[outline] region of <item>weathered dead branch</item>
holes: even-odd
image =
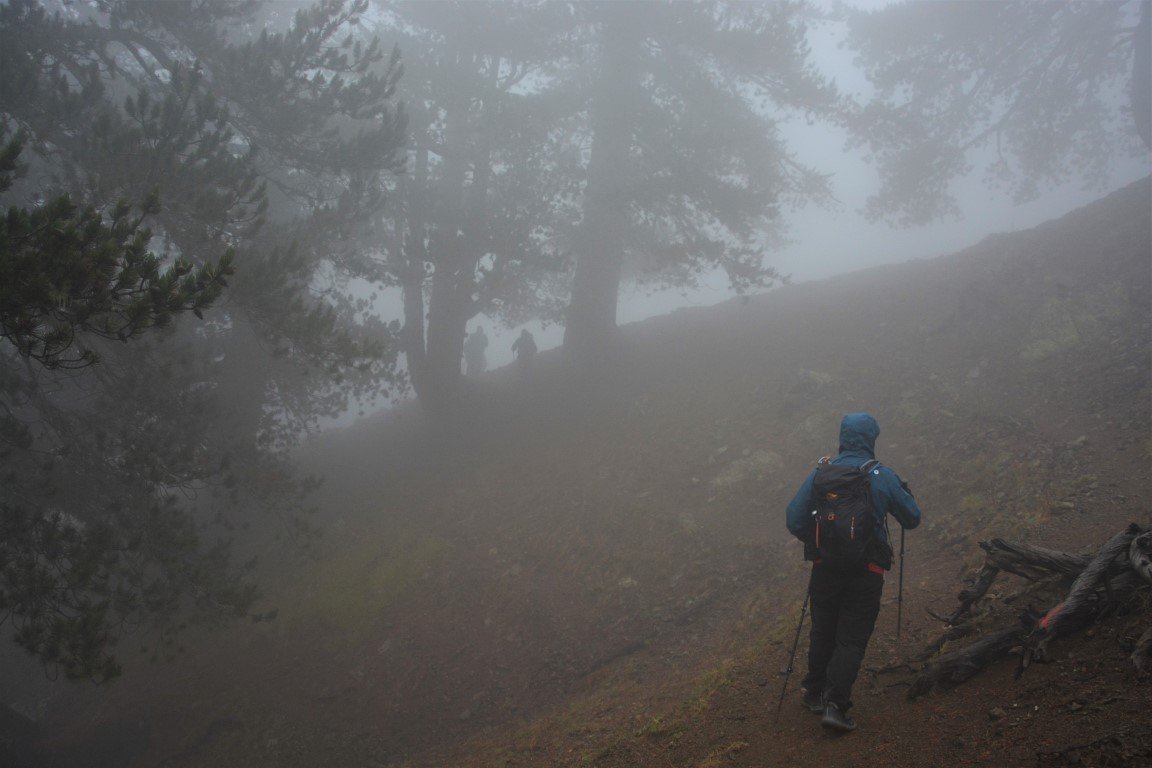
[[[1143,531],[1132,523],[1127,529],[1113,536],[1074,581],[1065,600],[1050,609],[1039,621],[1026,640],[1019,675],[1033,659],[1044,660],[1047,656],[1047,646],[1054,639],[1071,634],[1089,623],[1101,614],[1108,604],[1122,602],[1135,588],[1132,570],[1111,581],[1108,575],[1114,563],[1127,553],[1134,538]],[[1105,595],[1101,596],[1097,587],[1102,583]]]
[[[1152,628],[1148,628],[1143,634],[1137,642],[1135,648],[1130,657],[1137,670],[1141,673],[1152,673]]]
[[[1018,646],[1022,651],[1017,677],[1034,661],[1044,661],[1050,641],[1071,634],[1093,622],[1103,619],[1130,602],[1135,591],[1144,587],[1144,580],[1152,581],[1142,569],[1147,567],[1152,575],[1148,549],[1152,551],[1152,534],[1133,524],[1109,540],[1095,556],[1079,555],[996,539],[980,544],[986,553],[986,562],[968,587],[959,594],[960,605],[946,621],[948,629],[919,655],[920,660],[937,653],[947,642],[973,633],[972,626],[962,623],[974,604],[985,595],[1001,570],[1035,581],[1056,575],[1076,576],[1064,600],[1043,614],[1030,609],[1021,616],[1020,624],[990,633],[971,645],[937,658],[926,665],[909,689],[908,698],[915,698],[935,688],[949,689],[968,679]],[[1140,641],[1152,646],[1152,631]],[[1134,653],[1133,660],[1139,669],[1141,664]]]
[[[969,613],[973,605],[983,598],[1001,571],[1012,573],[1034,582],[1055,575],[1074,576],[1079,575],[1092,560],[1091,556],[1081,555],[995,538],[988,542],[980,542],[980,547],[986,552],[986,560],[971,585],[959,593],[960,604],[946,622],[950,625],[958,625]]]
[[[1027,631],[1023,626],[1014,626],[991,634],[971,645],[940,657],[927,666],[911,685],[907,694],[909,699],[914,699],[937,687],[944,689],[950,689],[971,678],[993,662],[1008,655],[1011,649],[1020,644]]]
[[[943,633],[928,644],[923,650],[913,657],[913,661],[924,662],[937,655],[946,644],[971,635],[977,631],[974,626],[963,624],[948,627]]]
[[[996,538],[988,542],[981,542],[980,546],[986,553],[986,561],[988,565],[1033,581],[1055,574],[1075,576],[1082,572],[1092,559],[1090,555],[1080,555]]]
[[[984,596],[1000,572],[1000,568],[986,562],[976,576],[972,585],[959,593],[960,606],[947,618],[947,624],[954,627],[967,615],[973,605]]]
[[[1129,550],[1129,559],[1132,569],[1147,582],[1152,583],[1152,531],[1147,531],[1133,538]]]

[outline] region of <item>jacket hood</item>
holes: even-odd
[[[842,420],[840,430],[840,452],[865,452],[870,456],[874,457],[875,443],[879,435],[879,427],[874,417],[867,413],[860,412],[846,414]]]

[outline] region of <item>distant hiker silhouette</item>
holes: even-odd
[[[488,345],[488,340],[481,325],[465,340],[464,351],[466,374],[469,378],[476,378],[486,370],[486,349]]]
[[[885,572],[891,568],[893,554],[886,532],[886,515],[892,515],[903,528],[916,528],[922,515],[907,485],[892,470],[876,461],[874,451],[880,427],[868,413],[849,413],[841,421],[839,455],[820,459],[787,507],[787,529],[805,544],[805,559],[813,561],[808,590],[812,617],[807,675],[803,682],[803,706],[823,715],[822,726],[845,733],[857,727],[848,710],[852,707],[851,692],[878,616]]]
[[[512,345],[512,350],[517,361],[519,372],[521,377],[527,377],[533,359],[537,352],[537,346],[533,336],[527,329],[523,329],[520,335]]]

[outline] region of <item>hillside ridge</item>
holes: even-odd
[[[496,370],[467,393],[473,414],[445,444],[420,435],[417,409],[407,407],[319,439],[300,454],[304,466],[327,476],[318,522],[327,530],[320,561],[268,570],[281,617],[269,626],[239,626],[202,638],[171,666],[132,665],[118,687],[47,718],[78,745],[95,730],[125,722],[147,723],[128,764],[139,766],[276,765],[696,767],[857,764],[862,754],[891,765],[1036,764],[1037,756],[1130,726],[1152,701],[1127,672],[1115,641],[1147,618],[1130,618],[1066,648],[1080,660],[1032,670],[1020,686],[1000,667],[949,694],[904,702],[913,657],[940,629],[927,612],[949,613],[964,574],[979,562],[978,540],[1003,535],[1076,551],[1096,546],[1128,521],[1152,522],[1142,496],[1152,453],[1152,291],[1152,185],[1147,179],[1069,215],[1021,233],[994,235],[957,254],[868,269],[621,327],[614,369],[577,387],[556,350],[542,354],[529,382]],[[878,455],[909,480],[925,513],[925,525],[908,537],[904,636],[894,638],[894,592],[890,587],[860,686],[859,733],[832,740],[792,701],[773,714],[806,577],[798,546],[783,529],[783,506],[817,457],[835,449],[836,425],[848,410],[869,410],[881,423]],[[1049,710],[1059,725],[1032,733],[1010,705]],[[1077,685],[1100,695],[1072,712],[1058,701],[1078,694]],[[1014,717],[990,722],[988,701],[998,696]]]

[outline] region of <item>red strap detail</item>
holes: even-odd
[[[867,563],[867,570],[871,572],[877,574],[882,575],[886,572],[880,565],[873,563]]]
[[[1064,607],[1064,603],[1062,602],[1048,612],[1039,623],[1040,628],[1046,630],[1053,619],[1061,613]]]

